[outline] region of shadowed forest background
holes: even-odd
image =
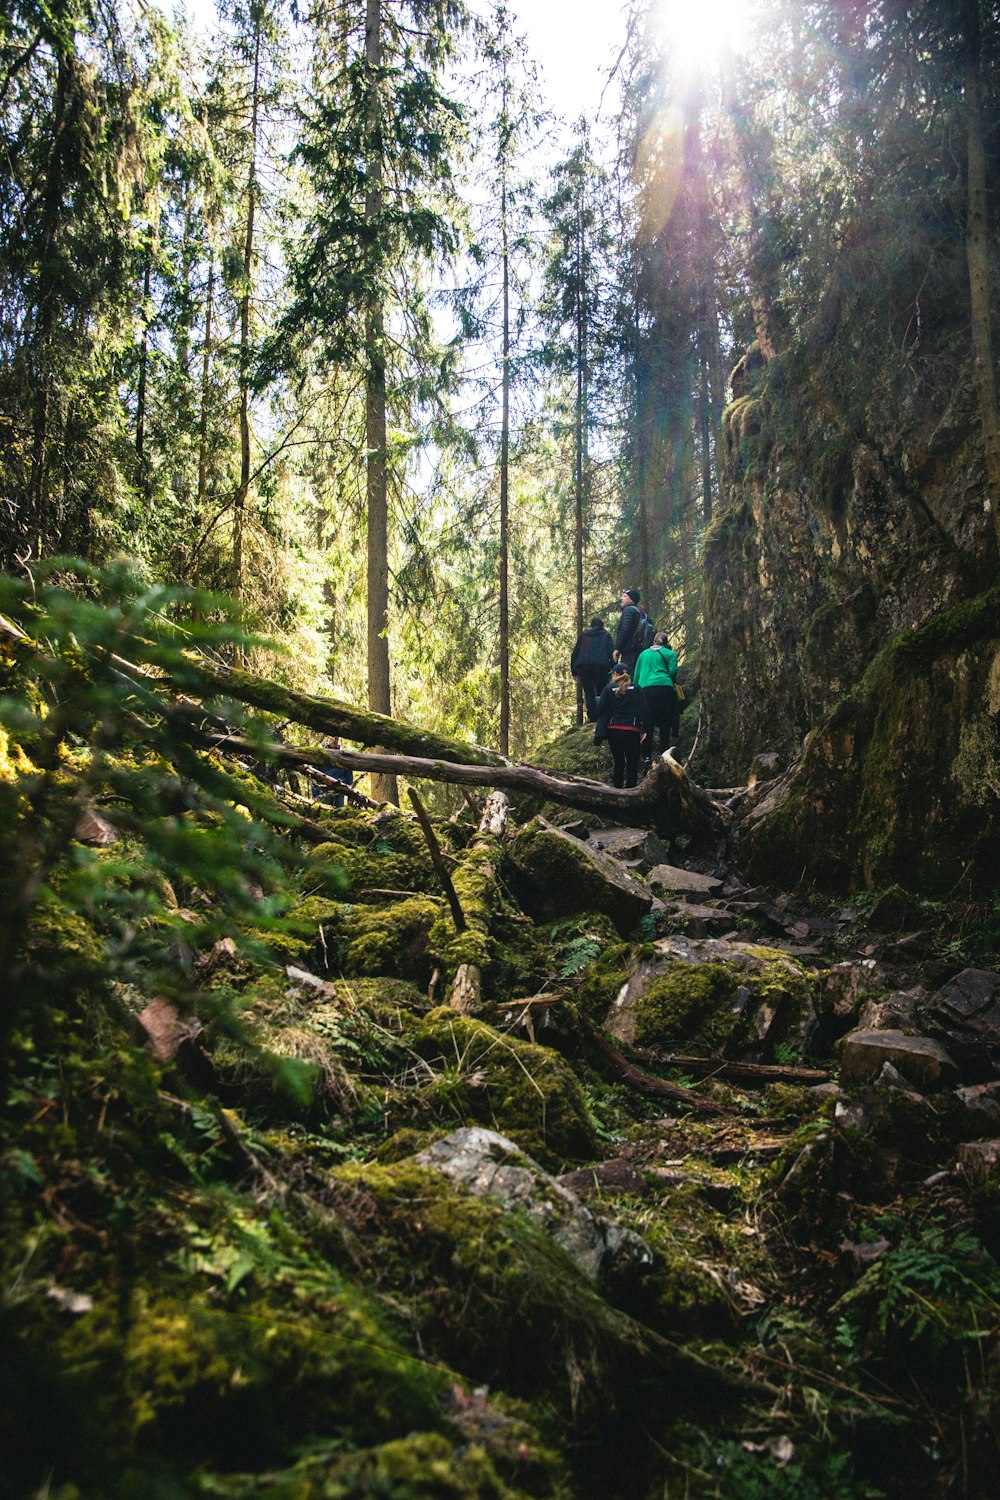
[[[193,22],[137,0],[11,0],[0,21],[0,1365],[15,1375],[0,1407],[0,1440],[17,1500],[168,1500],[181,1495],[377,1500],[884,1500],[995,1494],[1000,1270],[1000,416],[996,383],[1000,157],[1000,14],[984,0],[746,0],[745,4],[624,3],[598,110],[555,121],[515,14],[488,0],[225,0]],[[595,614],[612,629],[629,586],[676,648],[687,701],[677,747],[635,792],[612,793],[568,667],[574,640]],[[329,801],[330,735],[375,754],[346,807]]]

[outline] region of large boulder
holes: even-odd
[[[930,1000],[925,1009],[925,1016],[933,1032],[947,1047],[966,1073],[983,1078],[995,1076],[1000,1065],[1000,973],[969,968],[959,973]]]
[[[631,932],[642,917],[651,910],[653,897],[647,886],[609,854],[548,824],[539,817],[518,834],[511,847],[512,881],[522,908],[538,921],[555,921],[579,912],[602,912],[609,916],[622,937]]]
[[[652,1252],[637,1234],[597,1215],[587,1208],[575,1193],[547,1173],[512,1142],[496,1132],[478,1127],[465,1127],[454,1132],[417,1154],[414,1161],[441,1173],[477,1197],[493,1199],[507,1212],[521,1213],[537,1225],[568,1256],[586,1278],[594,1283],[611,1275],[652,1265]]]
[[[765,1060],[774,1057],[774,1048],[781,1043],[791,1044],[797,1051],[806,1049],[816,1018],[811,977],[797,962],[777,950],[719,939],[695,939],[674,935],[655,942],[651,956],[640,958],[613,1002],[604,1024],[611,1035],[624,1042],[671,1051],[688,1051]]]
[[[846,698],[807,739],[800,763],[756,804],[741,829],[741,847],[752,879],[797,881],[806,868],[815,882],[840,890],[858,880],[875,887],[899,882],[928,895],[947,894],[963,878],[985,894],[993,892],[1000,863],[1000,753],[994,725],[1000,708],[1000,584],[974,598],[951,603],[888,641]]]
[[[689,893],[699,895],[710,895],[719,891],[723,884],[721,879],[670,865],[666,863],[657,863],[648,872],[646,878],[650,885],[671,893]]]
[[[609,827],[593,830],[589,834],[589,844],[645,873],[657,865],[661,865],[669,859],[669,851],[657,834],[649,830],[623,827]]]

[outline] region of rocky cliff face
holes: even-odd
[[[969,861],[988,878],[1000,789],[996,736],[1000,703],[1000,609],[989,587],[996,574],[992,519],[985,501],[975,429],[938,418],[924,429],[915,424],[898,462],[871,445],[814,432],[812,472],[776,438],[775,397],[753,394],[746,360],[733,377],[735,399],[725,418],[730,503],[705,540],[705,641],[701,682],[708,714],[706,753],[710,775],[726,781],[745,779],[755,755],[775,751],[779,764],[793,764],[811,739],[782,811],[770,805],[768,831],[759,823],[750,844],[770,866],[777,859],[796,874],[815,861],[815,878],[909,879],[930,886],[958,878]]]

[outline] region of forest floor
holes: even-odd
[[[992,934],[966,908],[922,905],[898,891],[834,903],[742,883],[731,851],[667,847],[654,835],[523,803],[505,832],[479,833],[469,808],[433,824],[467,923],[457,931],[418,823],[394,810],[312,809],[325,837],[302,851],[276,917],[259,891],[247,908],[165,868],[127,818],[120,790],[89,810],[34,916],[28,948],[37,1003],[14,1030],[5,1114],[1,1339],[8,1384],[0,1427],[13,1496],[82,1500],[105,1496],[444,1497],[771,1497],[986,1496],[1000,1488],[996,1410],[999,1293],[1000,983]],[[125,938],[106,907],[122,872],[158,893],[135,927],[164,951],[125,977],[111,965]],[[82,848],[107,877],[103,906],[73,886]],[[255,811],[284,796],[230,764]],[[172,964],[188,987],[158,990]]]

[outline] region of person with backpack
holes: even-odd
[[[678,666],[677,657],[664,632],[658,632],[654,638],[653,645],[639,654],[632,680],[645,691],[650,719],[650,734],[648,749],[652,752],[654,728],[659,730],[659,753],[663,754],[676,740],[679,730],[679,711],[675,685]]]
[[[597,706],[598,716],[593,743],[600,744],[606,739],[611,749],[614,764],[613,783],[616,788],[636,787],[642,747],[647,740],[649,721],[648,705],[643,690],[632,683],[629,670],[621,661],[612,666],[611,682],[604,688]]]
[[[640,652],[652,642],[654,630],[645,612],[639,607],[640,591],[637,587],[623,590],[621,597],[622,612],[615,640],[615,659],[622,661],[631,673]]]
[[[582,685],[588,721],[593,722],[597,719],[597,700],[608,680],[614,647],[614,642],[602,619],[595,616],[588,627],[580,633],[571,655],[571,675]]]

